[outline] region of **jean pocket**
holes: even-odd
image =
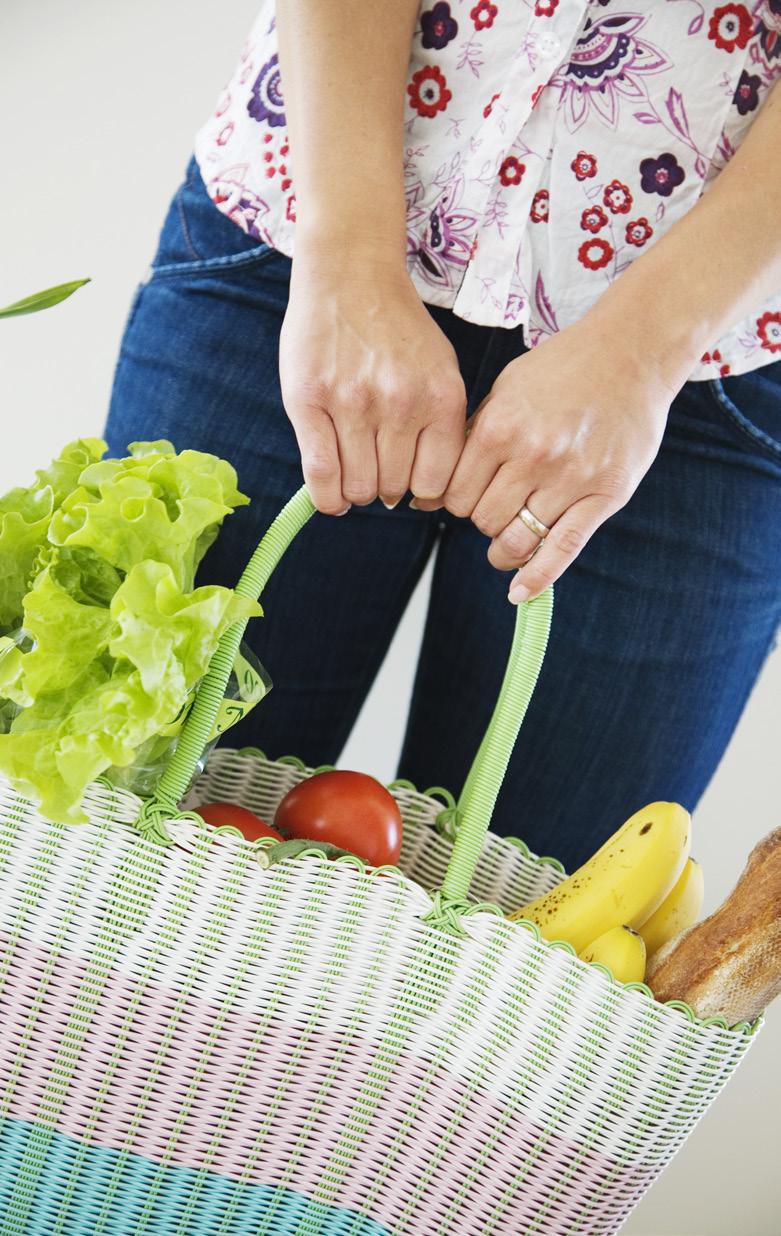
[[[209,196],[194,158],[188,167],[186,178],[173,198],[161,232],[157,251],[151,269],[151,278],[184,277],[248,268],[265,262],[275,256],[289,261],[270,245],[251,236],[218,209]]]
[[[707,384],[716,407],[737,433],[775,461],[781,463],[781,361],[776,361],[744,374],[709,380]]]

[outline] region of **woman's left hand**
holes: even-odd
[[[655,369],[644,349],[617,346],[618,331],[606,334],[604,319],[590,321],[588,316],[507,365],[473,418],[469,435],[448,487],[439,502],[418,502],[421,510],[443,506],[456,516],[469,517],[491,540],[488,558],[500,571],[519,568],[510,585],[509,599],[517,603],[537,596],[569,566],[599,526],[628,501],[658,452],[670,404],[681,384]],[[544,542],[521,521],[518,513],[525,505],[550,531]]]

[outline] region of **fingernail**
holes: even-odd
[[[529,589],[521,584],[515,584],[509,589],[508,598],[511,603],[517,605],[528,600],[530,595]]]
[[[349,505],[343,510],[335,513],[335,517],[340,517],[346,515],[350,509]]]
[[[420,510],[420,509],[414,497],[408,504],[410,509],[416,510]]]
[[[398,505],[399,499],[391,503],[387,502],[384,498],[380,497],[380,500],[387,510],[392,510]]]

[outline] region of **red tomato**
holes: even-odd
[[[402,838],[402,819],[397,803],[387,789],[372,777],[358,772],[336,770],[317,774],[295,786],[279,803],[274,818],[274,825],[288,837],[328,842],[357,855],[371,865],[396,864],[400,854]]]
[[[216,827],[231,826],[240,830],[247,840],[251,841],[270,836],[279,842],[283,840],[279,833],[246,808],[226,802],[216,802],[199,806],[196,811],[207,823]]]

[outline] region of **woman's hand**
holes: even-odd
[[[394,256],[359,251],[356,237],[343,248],[318,248],[310,255],[303,244],[297,249],[280,347],[280,370],[284,403],[299,442],[305,479],[315,505],[324,513],[341,514],[352,504],[367,504],[379,496],[387,506],[394,506],[408,489],[425,498],[434,498],[446,490],[465,440],[465,391],[454,350],[423,305],[402,264]]]
[[[516,602],[535,597],[562,574],[601,524],[628,501],[658,451],[670,404],[676,392],[675,383],[650,368],[641,349],[622,350],[615,333],[605,336],[605,324],[587,317],[507,365],[474,417],[464,450],[441,502],[454,515],[471,517],[476,526],[490,538],[489,561],[501,571],[520,567],[510,585],[509,600]],[[518,513],[525,505],[550,531],[544,542],[521,521]],[[435,504],[418,504],[430,510]]]

